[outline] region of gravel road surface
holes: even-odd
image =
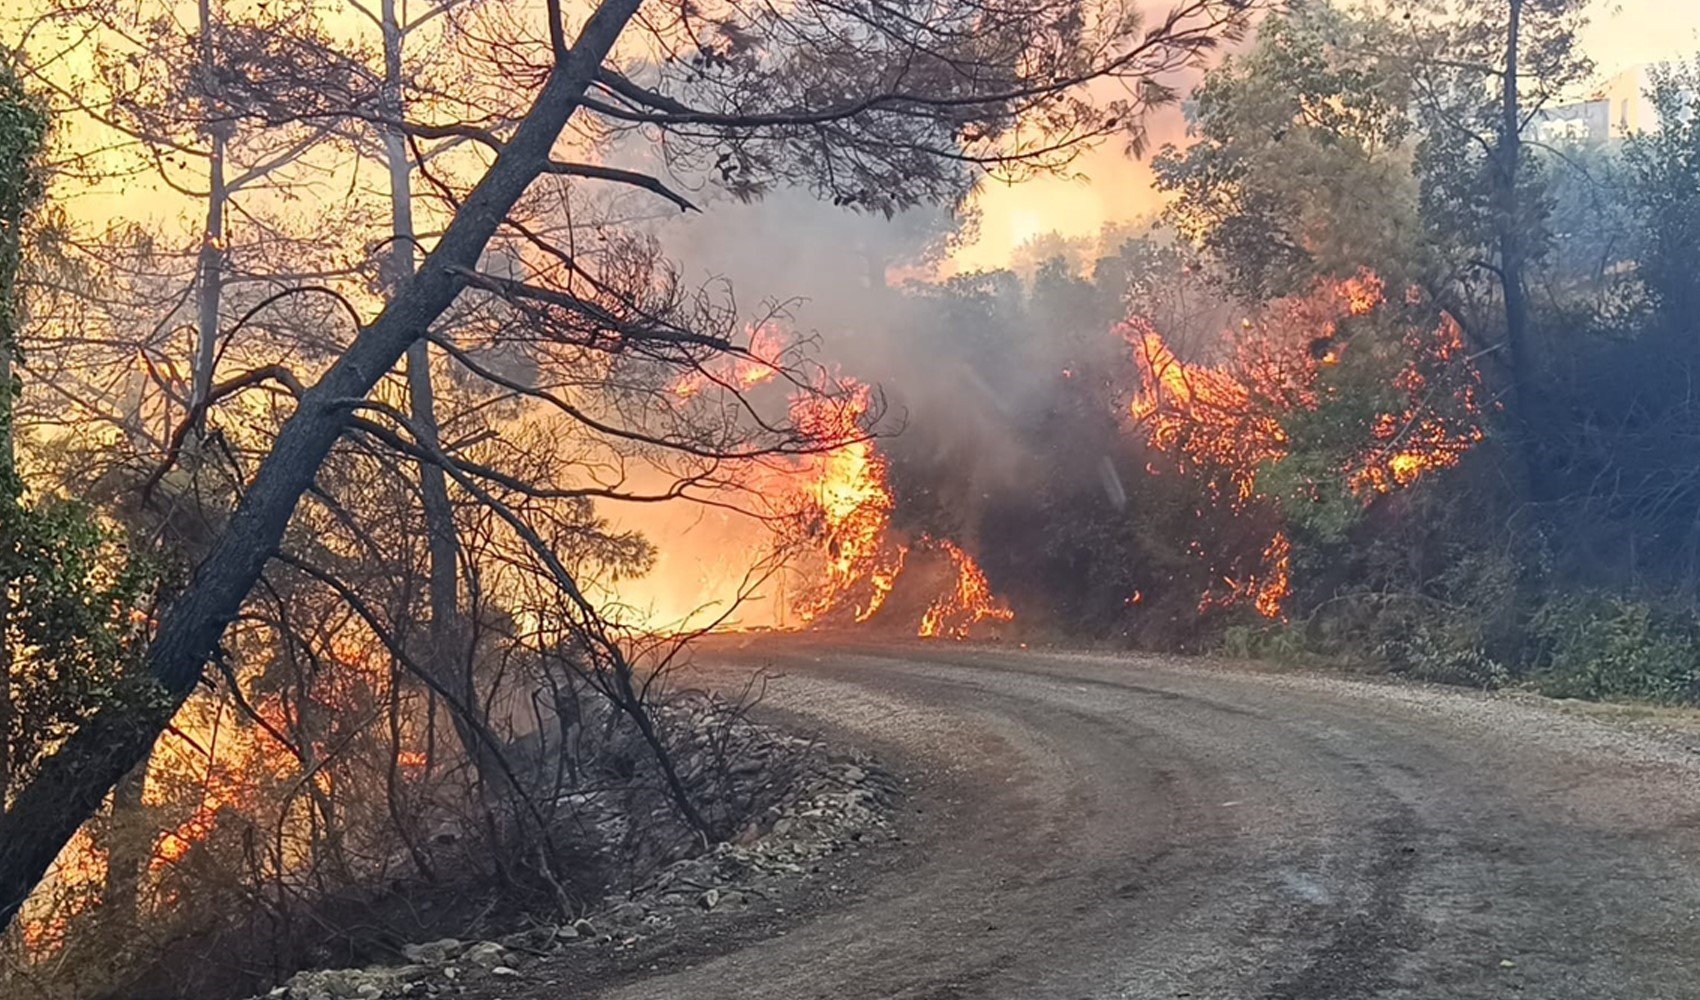
[[[869,647],[771,641],[709,646],[706,672],[773,669],[766,705],[870,750],[907,778],[905,861],[875,867],[848,903],[819,912],[786,932],[604,991],[601,997],[772,1000],[819,998],[1266,998],[1272,1000],[1517,997],[1589,1000],[1700,997],[1700,756],[1680,738],[1634,733],[1537,700],[1325,677],[1274,674],[1186,661],[928,645]]]

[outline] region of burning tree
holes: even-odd
[[[1414,288],[1398,303],[1390,303],[1381,278],[1364,270],[1348,280],[1319,282],[1309,295],[1275,301],[1233,331],[1225,359],[1215,363],[1182,363],[1150,324],[1134,319],[1120,331],[1132,346],[1142,385],[1129,412],[1151,447],[1164,456],[1166,468],[1152,467],[1152,473],[1183,475],[1199,484],[1200,522],[1245,522],[1265,525],[1249,541],[1198,537],[1188,547],[1206,568],[1199,611],[1248,603],[1264,618],[1278,618],[1292,589],[1292,531],[1314,545],[1338,541],[1378,499],[1412,485],[1427,473],[1450,467],[1483,436],[1481,380],[1453,317],[1428,305]]]

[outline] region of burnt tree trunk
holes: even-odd
[[[195,687],[205,663],[280,542],[298,502],[351,417],[351,409],[449,306],[463,289],[462,270],[471,269],[509,211],[547,165],[551,148],[641,0],[605,0],[586,22],[575,44],[560,57],[526,116],[417,271],[314,386],[304,393],[231,517],[182,595],[163,614],[145,662],[156,697],[109,705],[89,716],[20,788],[0,819],[0,929],[8,925],[65,844],[97,809],[115,784],[147,756],[159,734]]]

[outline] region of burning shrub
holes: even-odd
[[[1413,291],[1401,306],[1389,305],[1381,279],[1364,271],[1349,280],[1320,282],[1309,296],[1274,301],[1234,333],[1221,364],[1190,364],[1180,360],[1151,326],[1136,319],[1123,327],[1144,385],[1131,404],[1131,417],[1172,472],[1196,482],[1201,501],[1225,517],[1275,518],[1277,526],[1256,549],[1226,549],[1195,536],[1191,551],[1217,570],[1198,602],[1200,612],[1247,603],[1266,619],[1279,618],[1292,588],[1293,546],[1339,543],[1379,498],[1411,486],[1423,473],[1450,467],[1482,436],[1475,369],[1465,355],[1457,324],[1443,312],[1432,326],[1423,323],[1422,299]]]
[[[870,389],[861,383],[848,380],[849,396],[836,407],[822,408],[822,397],[802,393],[792,399],[792,419],[802,431],[823,442],[843,442],[764,474],[781,499],[768,501],[788,513],[785,543],[798,554],[791,571],[802,578],[805,590],[793,609],[802,626],[872,624],[899,627],[918,637],[968,639],[984,623],[1003,623],[1014,614],[994,593],[976,559],[949,537],[915,536],[892,525],[897,505],[890,482],[891,461],[869,434],[860,430],[869,408]]]

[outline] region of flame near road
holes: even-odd
[[[819,368],[808,380],[793,337],[772,321],[747,329],[748,348],[677,379],[669,389],[682,405],[715,406],[742,396],[750,406],[783,406],[804,445],[797,454],[765,457],[740,470],[741,505],[754,507],[754,516],[697,511],[680,527],[668,519],[689,508],[645,509],[628,525],[655,539],[661,562],[645,579],[622,581],[618,598],[625,619],[659,631],[686,630],[707,621],[720,629],[764,627],[792,630],[860,626],[930,637],[966,639],[1012,619],[1015,613],[993,593],[985,574],[961,540],[906,533],[893,524],[897,506],[889,482],[889,461],[875,435],[876,391],[866,383]],[[777,388],[791,389],[781,403],[768,394]]]
[[[919,637],[970,638],[980,624],[1012,621],[1015,612],[994,595],[979,564],[957,542],[925,536],[910,542],[891,526],[895,503],[889,486],[887,461],[872,439],[862,438],[832,449],[799,470],[807,479],[802,491],[812,506],[804,528],[809,542],[824,555],[824,570],[795,609],[803,626],[847,620],[853,624],[872,622],[884,611],[889,614],[888,600],[919,556],[942,557],[949,570],[911,628]],[[822,417],[816,397],[799,395],[793,402],[793,422],[823,441],[847,437],[839,420],[861,421],[868,408],[868,387],[853,382],[851,402],[830,418]]]

